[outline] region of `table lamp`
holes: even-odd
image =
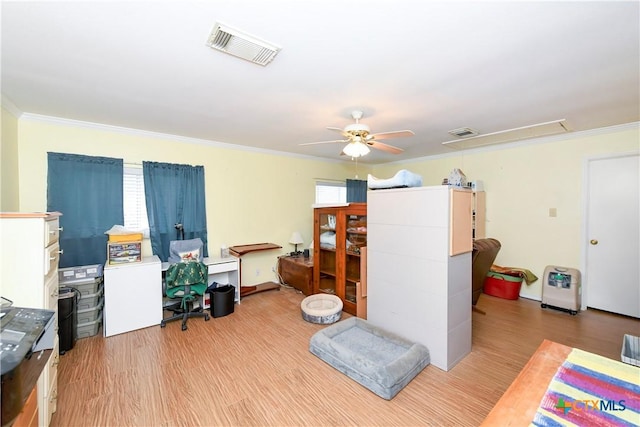
[[[291,253],[292,256],[297,256],[302,253],[297,250],[297,245],[303,243],[303,239],[300,233],[296,231],[294,232],[293,232],[289,240],[289,244],[294,244],[295,246],[294,252]]]

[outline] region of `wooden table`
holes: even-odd
[[[259,251],[275,249],[282,248],[279,245],[271,243],[256,243],[258,244],[236,245],[229,248],[230,253],[235,256],[240,257],[245,254],[252,252]]]
[[[252,252],[276,249],[282,248],[279,245],[271,243],[258,243],[256,244],[236,245],[229,248],[230,254],[239,258],[240,262],[240,271],[242,267],[241,257],[244,255]],[[255,293],[276,289],[279,290],[280,286],[279,284],[271,282],[264,282],[264,283],[248,286],[242,286],[240,282],[240,293],[241,298]],[[240,281],[241,281],[242,276],[240,272]]]
[[[559,368],[573,348],[547,340],[544,340],[537,350],[482,423],[482,426],[529,426],[537,411],[540,403],[551,381]]]

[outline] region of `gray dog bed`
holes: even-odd
[[[420,344],[411,342],[403,338],[374,326],[362,319],[352,317],[336,323],[316,333],[311,337],[309,351],[319,358],[384,399],[390,400],[403,388],[426,366],[430,363],[430,356],[427,348]]]

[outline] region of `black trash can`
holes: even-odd
[[[210,295],[210,310],[211,314],[214,318],[226,316],[234,312],[235,287],[231,285],[220,285],[214,282],[207,290]]]
[[[77,337],[77,304],[79,297],[79,293],[76,289],[69,287],[60,287],[58,301],[58,323],[59,345],[59,353],[63,354],[74,347]]]

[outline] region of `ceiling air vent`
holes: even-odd
[[[218,50],[263,66],[271,62],[281,48],[271,43],[264,41],[220,23],[216,23],[207,41],[207,45],[213,49]]]
[[[479,134],[476,130],[466,127],[464,128],[460,128],[449,131],[448,133],[454,136],[462,138],[465,138],[478,135]]]
[[[525,139],[529,139],[568,132],[571,130],[565,119],[551,121],[512,129],[486,134],[473,136],[458,140],[454,140],[441,143],[445,146],[456,149],[468,149],[497,144],[512,142]]]

